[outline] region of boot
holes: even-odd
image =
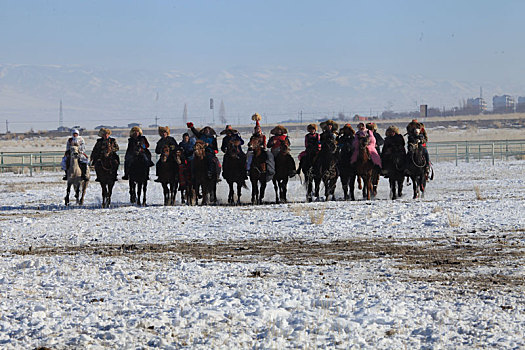
[[[65,170],[65,174],[62,179],[63,180],[67,180],[67,170]]]

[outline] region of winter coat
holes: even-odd
[[[262,134],[256,135],[257,134],[253,134],[250,139],[249,144],[249,151],[251,151],[254,149],[250,146],[253,144],[259,144],[264,150],[267,146],[266,139],[266,135]]]
[[[384,140],[380,134],[375,131],[374,130],[373,134],[376,141],[376,148],[379,154],[380,150],[380,147],[384,145]]]
[[[206,145],[205,151],[210,154],[214,155],[218,153],[218,149],[217,140],[216,136],[212,134],[206,134],[197,130],[195,127],[191,127],[191,130],[198,140],[199,140],[203,141]]]
[[[157,142],[155,150],[156,155],[157,154],[161,154],[164,147],[164,146],[168,145],[170,147],[170,151],[175,151],[178,147],[178,145],[175,139],[171,136],[167,136],[166,138],[160,138]]]
[[[136,154],[140,152],[140,149],[143,149],[144,153],[145,153],[149,160],[151,160],[151,153],[148,148],[149,148],[149,143],[145,136],[144,135],[140,135],[140,136],[136,138],[132,137],[128,138],[128,143],[126,152],[125,157],[125,161],[127,161],[132,160],[135,156]]]
[[[119,151],[119,147],[117,143],[116,139],[110,137],[107,139],[101,138],[97,139],[96,143],[92,151],[90,158],[92,164],[94,164],[101,159],[103,155],[107,150],[110,145],[112,149],[112,157],[117,160],[118,163],[120,163],[119,157],[117,153]]]
[[[243,153],[241,145],[245,144],[244,143],[244,141],[242,138],[239,133],[233,133],[235,134],[225,136],[222,141],[221,149],[223,153],[226,153],[227,151],[228,144],[231,142],[236,143],[234,142],[239,141],[239,145],[237,146],[238,150],[239,153]]]
[[[320,134],[316,132],[314,133],[309,133],[305,135],[305,145],[306,153],[315,153],[319,152],[321,148],[320,135]]]
[[[86,146],[84,141],[82,137],[80,136],[76,136],[78,137],[71,137],[67,140],[66,147],[66,156],[68,156],[69,155],[71,146],[76,145],[78,146],[78,148],[80,155],[79,162],[84,163],[88,163],[89,161],[88,157],[86,154]]]
[[[340,134],[337,138],[337,145],[343,154],[344,153],[348,154],[352,152],[353,143],[354,139],[354,135],[350,135]]]
[[[400,134],[396,134],[392,136],[387,136],[384,141],[384,145],[383,146],[381,155],[383,159],[386,157],[390,157],[394,154],[396,154],[400,153],[405,154],[405,141],[402,135]]]
[[[271,148],[272,152],[280,148],[283,143],[285,143],[290,146],[290,143],[289,139],[287,135],[275,135],[270,138],[268,142],[267,147]]]
[[[369,143],[367,147],[368,151],[369,151],[370,157],[373,163],[381,168],[381,159],[377,151],[376,146],[376,141],[372,131],[370,130],[363,131],[358,131],[355,138],[354,137],[353,146],[354,151],[352,155],[351,164],[357,162],[359,151],[359,135],[366,135],[369,139]]]
[[[409,152],[413,151],[412,146],[414,144],[418,145],[421,144],[422,146],[426,143],[426,139],[424,135],[420,133],[421,134],[416,134],[412,132],[413,133],[409,133],[408,136]]]
[[[179,147],[181,147],[183,151],[184,157],[186,159],[192,159],[193,157],[194,148],[195,142],[195,138],[190,138],[188,142],[181,141],[179,144]]]

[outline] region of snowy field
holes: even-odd
[[[289,184],[291,204],[230,207],[163,207],[160,184],[149,182],[147,208],[128,206],[127,184],[120,180],[114,189],[113,208],[100,209],[101,195],[98,183],[90,183],[84,208],[62,206],[65,188],[61,173],[43,173],[35,176],[0,174],[0,237],[3,243],[0,266],[0,348],[146,348],[303,348],[439,349],[484,348],[525,349],[525,161],[496,162],[495,167],[485,161],[465,164],[438,163],[424,199],[412,200],[412,187],[405,187],[405,196],[394,202],[388,199],[388,183],[382,178],[377,198],[371,201],[302,203],[306,193],[297,178]],[[219,200],[226,200],[226,183],[219,184]],[[273,187],[268,186],[265,200],[274,200]],[[243,203],[249,200],[249,190],[244,190]],[[342,196],[338,182],[337,195]]]

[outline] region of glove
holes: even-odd
[[[188,128],[193,128],[194,126],[195,125],[191,122],[189,122],[187,123],[186,124]]]
[[[171,151],[173,151],[177,148],[173,145],[169,145],[171,146],[169,147]]]

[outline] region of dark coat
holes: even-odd
[[[170,150],[173,151],[177,149],[178,145],[175,139],[171,136],[167,136],[166,138],[160,138],[157,142],[155,150],[156,155],[157,154],[161,154],[163,149],[166,145],[170,146]]]
[[[149,148],[149,143],[145,136],[141,135],[137,138],[132,137],[128,138],[128,145],[127,147],[125,156],[125,160],[132,160],[142,147],[145,153],[149,160],[151,160],[151,153],[148,148]]]
[[[101,159],[103,154],[107,151],[109,145],[112,149],[112,154],[113,158],[117,160],[120,163],[118,154],[116,153],[119,151],[119,147],[117,143],[116,139],[109,137],[107,140],[103,138],[99,138],[94,146],[90,157],[92,164],[94,164]]]
[[[384,143],[382,151],[382,156],[390,156],[393,154],[401,153],[405,154],[405,141],[402,135],[400,134],[396,134],[392,136],[387,136],[384,141]]]
[[[227,148],[229,143],[239,141],[240,143],[238,147],[238,151],[242,154],[242,149],[241,145],[245,144],[244,143],[244,141],[238,132],[233,134],[225,136],[222,141],[221,149],[223,153],[227,153]]]

